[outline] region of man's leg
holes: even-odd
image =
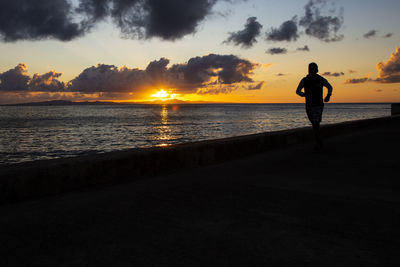
[[[320,127],[320,123],[316,122],[315,122],[312,124],[315,137],[316,143],[316,148],[318,149],[322,149],[323,145],[323,142],[321,136]]]
[[[307,115],[312,125],[314,134],[315,136],[316,145],[315,149],[318,150],[322,149],[323,145],[322,139],[320,131],[320,123],[322,119],[323,106],[311,107],[307,107],[306,105],[306,109]]]

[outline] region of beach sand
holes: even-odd
[[[213,165],[179,170],[166,174],[109,187],[88,188],[73,192],[12,204],[6,204],[0,207],[0,266],[217,266],[398,266],[400,246],[400,181],[399,177],[400,147],[400,123],[368,129],[326,139],[324,152],[314,153],[311,144],[299,144]]]

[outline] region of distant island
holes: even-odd
[[[53,106],[72,105],[97,105],[114,104],[118,104],[114,102],[98,101],[92,101],[76,102],[65,100],[49,100],[51,101],[33,102],[24,103],[8,104],[4,105],[7,106]]]

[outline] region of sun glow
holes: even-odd
[[[172,94],[168,92],[163,89],[160,90],[156,92],[157,93],[151,95],[152,98],[156,98],[163,101],[168,100],[175,99],[177,96],[177,94]]]
[[[170,94],[164,90],[162,90],[164,89],[160,90],[154,94],[152,95],[151,96],[151,97],[156,98],[162,99],[166,99],[170,97]]]

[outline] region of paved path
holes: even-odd
[[[7,205],[0,207],[0,266],[399,266],[400,236],[400,125],[356,133],[326,140],[326,149],[321,153],[313,153],[309,145],[302,145],[211,166],[181,171],[167,175],[106,188],[100,188]]]

